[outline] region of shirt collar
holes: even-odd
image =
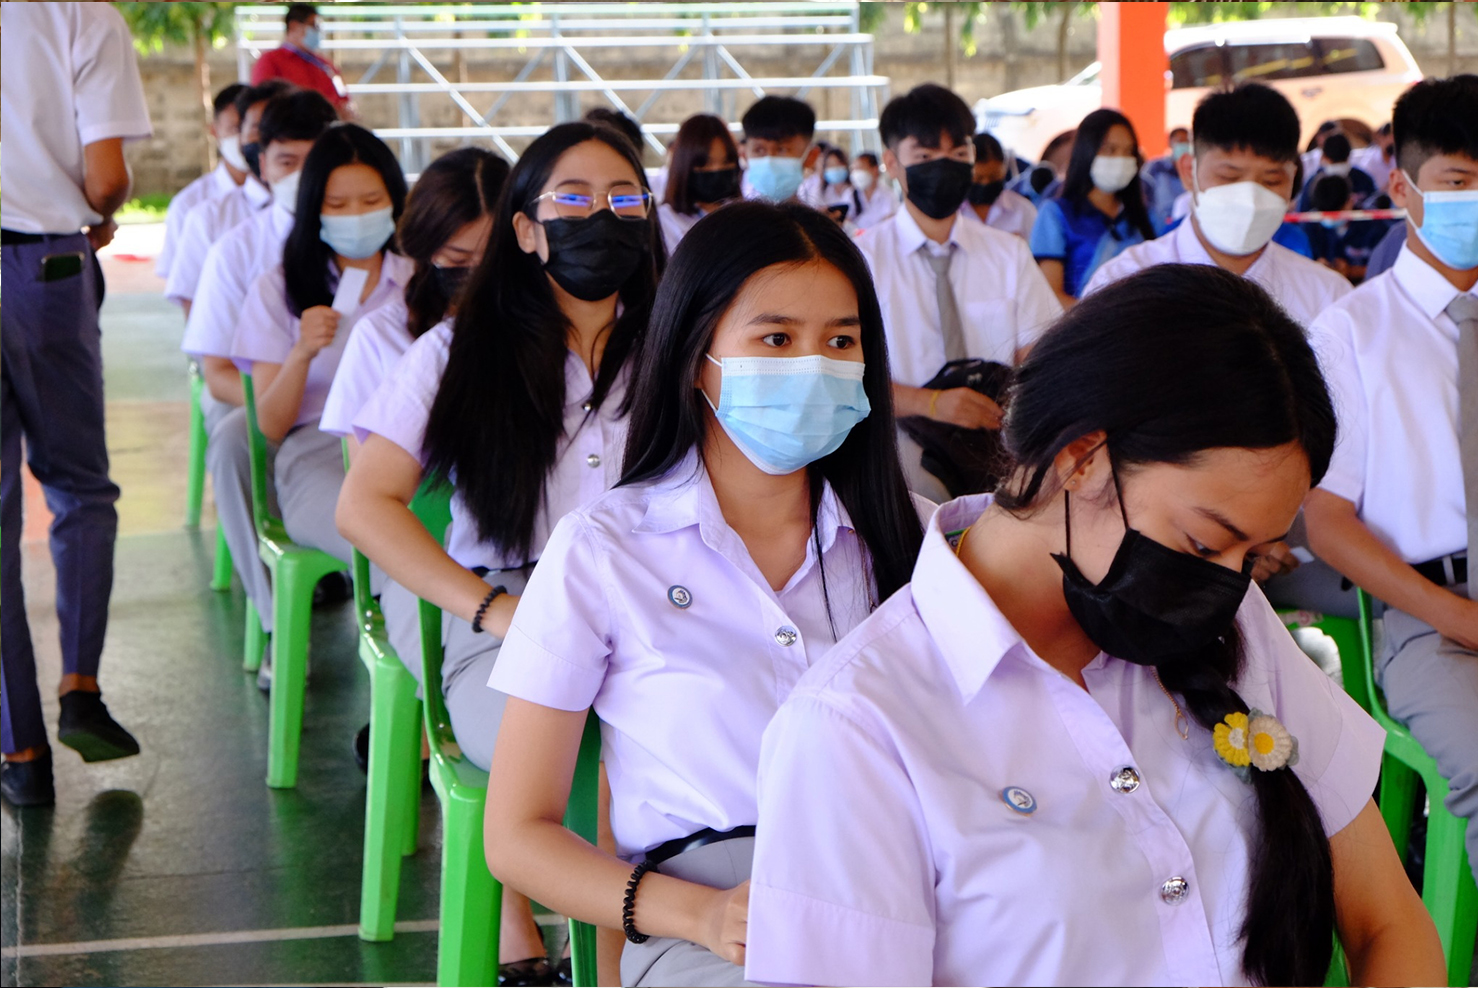
[[[229,171],[225,162],[221,160],[212,172],[211,177],[213,188],[220,194],[224,194],[234,190],[237,186]]]
[[[260,209],[270,204],[272,200],[271,193],[267,186],[254,176],[249,175],[240,187],[241,191],[247,202],[254,209]]]
[[[695,448],[676,466],[650,487],[645,514],[632,531],[642,534],[663,534],[698,525],[704,542],[717,549],[722,533],[730,530],[719,505],[709,477]],[[817,512],[816,529],[820,536],[822,553],[830,550],[840,530],[853,530],[849,515],[828,482],[824,488]]]
[[[928,243],[932,252],[940,248],[957,244],[961,225],[957,213],[951,227],[948,243],[941,245],[927,238],[904,203],[900,205],[895,215],[894,222],[900,244],[906,254],[915,252]]]
[[[383,256],[381,271],[381,281],[404,287],[415,272],[415,263],[410,259],[391,250],[386,250]]]
[[[912,576],[911,593],[916,608],[930,636],[952,674],[963,701],[970,702],[1002,660],[1012,649],[1025,646],[1024,641],[960,560],[947,536],[973,524],[992,501],[991,495],[969,495],[941,505],[926,528],[923,545]]]
[[[1414,253],[1408,243],[1403,245],[1392,268],[1392,275],[1398,284],[1429,319],[1433,319],[1442,314],[1457,296],[1461,293],[1434,268]]]

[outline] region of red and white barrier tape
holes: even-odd
[[[1371,220],[1397,220],[1406,218],[1407,213],[1406,209],[1387,209],[1328,211],[1289,212],[1285,217],[1285,221],[1296,223],[1309,223],[1329,220],[1337,222]]]

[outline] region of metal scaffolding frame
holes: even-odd
[[[815,89],[845,90],[849,95],[849,117],[818,120],[817,133],[836,135],[854,152],[877,144],[877,116],[887,97],[889,78],[873,74],[872,35],[860,32],[858,3],[795,2],[435,4],[332,3],[319,8],[319,22],[326,53],[373,52],[376,56],[356,81],[346,83],[351,96],[377,94],[397,96],[397,125],[375,130],[385,140],[398,140],[406,171],[417,172],[429,161],[432,141],[439,139],[486,139],[513,161],[519,154],[509,139],[534,138],[551,124],[579,118],[581,94],[592,93],[641,123],[647,145],[660,154],[682,121],[674,111],[664,114],[663,95],[674,92],[702,92],[705,111],[724,117],[737,134],[738,95],[746,91],[758,97],[775,92],[804,98]],[[238,73],[245,81],[255,57],[281,43],[285,5],[240,4],[236,9]],[[456,50],[505,52],[525,56],[524,63],[510,81],[453,81],[435,64],[434,55]],[[630,49],[675,49],[672,65],[660,79],[604,78],[598,64]],[[554,118],[539,125],[498,123],[499,114],[515,100],[527,94],[553,94]],[[813,67],[808,75],[756,76],[747,71],[740,56],[774,53],[778,48]],[[461,111],[461,126],[434,127],[421,125],[421,97],[443,93]],[[387,67],[394,67],[395,82],[376,81]],[[477,98],[493,97],[479,109]]]

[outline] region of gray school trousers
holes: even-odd
[[[620,964],[621,984],[631,986],[745,986],[754,984],[745,980],[743,967],[730,963],[698,944],[673,938],[652,937],[642,944],[624,943]],[[676,856],[662,863],[657,870],[663,874],[719,889],[731,889],[751,878],[754,837],[733,839],[703,846]]]
[[[40,485],[53,518],[48,535],[56,575],[56,609],[64,674],[98,675],[112,586],[119,489],[111,480],[104,430],[104,392],[98,311],[103,291],[102,275],[84,234],[48,235],[44,241],[3,246],[0,257],[6,300],[0,332],[0,503],[0,553],[3,557],[3,587],[0,591],[0,665],[0,743],[6,754],[47,744],[22,580],[21,542],[23,535],[22,454]],[[64,279],[42,282],[42,259],[50,254],[83,253],[82,271]]]
[[[1466,843],[1471,866],[1478,877],[1478,654],[1438,634],[1429,624],[1403,612],[1387,606],[1384,617],[1385,646],[1376,663],[1376,673],[1392,717],[1405,724],[1431,757],[1450,786],[1445,805],[1455,815],[1468,820]],[[1450,587],[1451,592],[1466,595],[1465,585]]]
[[[469,622],[442,612],[443,661],[442,666],[442,691],[459,747],[473,764],[486,771],[489,767],[508,696],[486,685],[501,649],[502,639],[486,632],[474,633]],[[418,599],[397,583],[387,578],[379,598],[388,636],[399,657],[418,683],[422,682]],[[490,572],[482,578],[490,586],[503,585],[511,595],[521,595],[528,579],[524,571]]]

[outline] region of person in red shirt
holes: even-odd
[[[318,53],[320,38],[316,8],[312,4],[294,3],[287,8],[283,45],[261,55],[252,68],[251,81],[254,86],[273,78],[281,78],[298,86],[318,91],[333,103],[342,118],[352,117],[352,105],[345,85],[336,67]]]

